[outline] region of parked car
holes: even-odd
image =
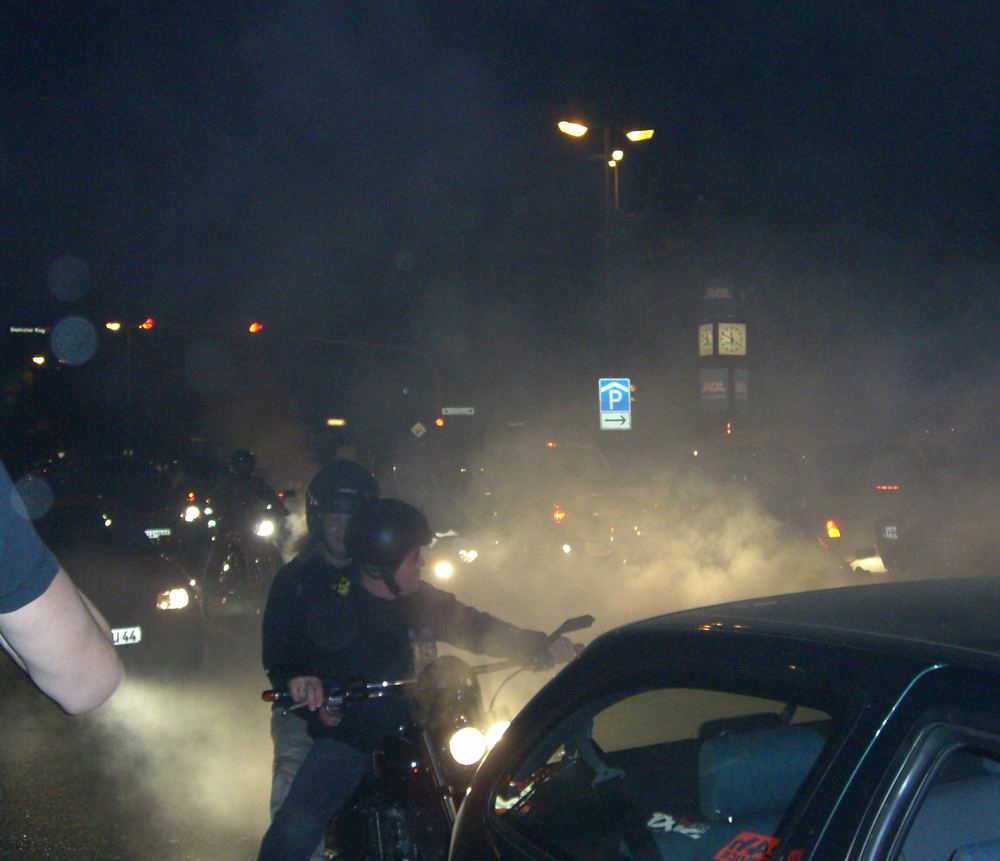
[[[598,638],[530,701],[483,763],[458,814],[450,859],[713,859],[717,861],[840,859],[964,859],[1000,857],[1000,590],[998,577],[879,583],[731,603],[662,616],[616,629]]]
[[[94,601],[110,625],[114,642],[127,669],[187,672],[200,668],[204,643],[203,610],[198,586],[178,565],[162,557],[144,533],[142,519],[98,495],[56,496],[50,510],[34,522],[38,532],[82,591]]]

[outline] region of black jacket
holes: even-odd
[[[546,648],[546,634],[519,628],[459,602],[453,595],[424,582],[417,592],[393,601],[374,596],[362,587],[354,569],[336,569],[316,556],[288,563],[276,576],[264,615],[263,640],[264,665],[273,686],[284,689],[289,679],[302,675],[317,675],[326,683],[345,683],[359,679],[369,682],[410,678],[416,673],[418,657],[422,663],[434,655],[434,643],[439,640],[475,653],[527,660]],[[404,716],[405,706],[389,698],[353,705],[344,711],[342,722],[336,728],[323,728],[316,719],[309,725],[311,734],[337,738],[362,749],[370,749],[380,737]]]

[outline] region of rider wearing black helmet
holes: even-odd
[[[457,601],[453,595],[421,581],[421,548],[431,543],[434,536],[426,519],[417,509],[397,499],[376,499],[362,504],[348,525],[345,542],[352,563],[348,575],[332,585],[310,608],[302,628],[312,644],[307,652],[314,672],[327,684],[352,681],[407,678],[416,674],[418,658],[431,658],[438,639],[468,651],[528,661],[547,651],[553,661],[564,662],[575,654],[575,646],[563,636],[551,644],[542,632],[522,629]],[[321,839],[328,822],[348,800],[371,767],[372,752],[379,739],[407,718],[408,702],[390,697],[366,700],[342,714],[328,712],[319,698],[290,688],[294,700],[308,703],[309,728],[314,741],[262,843],[258,861],[305,861]]]
[[[364,503],[377,499],[379,492],[378,484],[369,472],[353,461],[338,459],[322,468],[309,483],[305,502],[308,537],[302,551],[275,575],[264,613],[262,633],[264,667],[274,687],[288,690],[301,702],[308,702],[315,708],[322,699],[322,683],[316,672],[315,647],[307,633],[308,617],[311,607],[350,574],[344,544],[344,534],[352,514]],[[288,713],[277,707],[272,713],[271,732],[274,745],[274,764],[270,804],[272,814],[280,807],[302,762],[312,745],[305,719],[306,709]],[[320,840],[313,857],[322,858],[323,846]]]
[[[345,545],[348,556],[359,566],[362,573],[385,584],[391,593],[397,597],[401,595],[401,588],[394,576],[409,553],[432,543],[434,536],[424,515],[414,507],[395,499],[381,499],[361,508],[350,522],[345,538]]]

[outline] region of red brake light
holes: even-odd
[[[558,525],[564,523],[566,516],[566,512],[560,505],[554,505],[552,515],[553,522]]]
[[[189,491],[186,496],[188,502],[193,503],[197,497],[194,491]]]
[[[875,484],[875,490],[881,492],[897,492],[900,490],[900,486],[897,484]]]
[[[139,328],[145,330],[151,330],[156,326],[155,319],[151,317],[148,317],[138,325]]]
[[[547,440],[545,444],[546,448],[553,449],[559,446],[558,441],[549,439],[551,440]]]
[[[248,330],[250,334],[256,334],[262,331],[264,327],[262,323],[257,321],[249,323]]]

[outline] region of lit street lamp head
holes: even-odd
[[[588,127],[579,123],[567,121],[559,121],[557,124],[558,129],[563,133],[573,137],[582,137],[588,133]]]
[[[643,130],[637,130],[629,131],[625,133],[626,138],[632,142],[636,142],[648,140],[653,137],[655,130],[653,129],[645,129]]]

